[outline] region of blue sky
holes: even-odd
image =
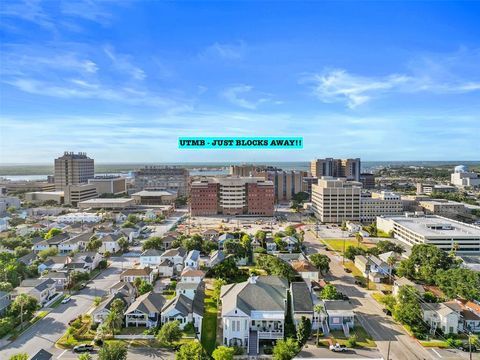
[[[85,151],[99,162],[289,161],[325,157],[360,157],[366,160],[480,160],[480,3],[472,2],[252,2],[72,1],[30,1],[1,1],[0,42],[0,163],[46,163],[65,151]],[[304,150],[177,150],[177,136],[304,136]]]

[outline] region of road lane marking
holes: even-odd
[[[67,353],[67,349],[66,349],[56,358],[58,359],[62,358],[60,357],[63,356],[66,351]]]
[[[433,348],[430,349],[441,358],[443,357],[439,354],[441,353],[439,353]]]

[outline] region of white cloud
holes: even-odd
[[[324,103],[345,102],[348,107],[353,109],[379,97],[392,93],[412,93],[427,92],[435,94],[451,94],[472,92],[480,90],[480,50],[470,51],[462,48],[459,52],[443,56],[430,54],[413,59],[407,66],[408,71],[400,74],[391,74],[384,76],[369,76],[353,74],[344,69],[328,69],[320,73],[311,74],[303,77],[299,82],[309,84],[312,88],[312,93]]]
[[[242,59],[245,55],[246,51],[246,45],[243,41],[237,42],[239,43],[224,44],[216,42],[205,49],[199,54],[200,58],[204,59],[215,58],[219,58],[225,60],[238,60]]]
[[[136,80],[144,80],[146,77],[144,70],[139,67],[135,65],[131,62],[131,56],[122,54],[117,54],[112,46],[108,45],[103,48],[105,53],[112,62],[113,66],[119,71],[127,74]]]
[[[240,85],[236,85],[225,89],[220,95],[234,105],[247,109],[251,110],[255,110],[260,104],[265,103],[270,101],[270,99],[266,94],[258,92],[253,92],[254,88],[249,85],[242,84]],[[254,99],[247,99],[247,95],[251,98],[253,97]]]

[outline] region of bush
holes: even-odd
[[[265,346],[264,348],[264,352],[266,355],[270,355],[273,354],[273,347],[269,346]]]
[[[463,343],[462,341],[457,339],[452,338],[448,338],[446,342],[448,346],[452,348],[456,348],[460,347]]]
[[[103,346],[103,340],[100,338],[95,338],[94,340],[94,344],[97,346]]]
[[[356,335],[353,335],[349,337],[346,342],[346,346],[352,348],[356,347],[357,343],[357,339]]]
[[[98,323],[94,322],[92,322],[90,326],[90,328],[92,331],[96,331],[99,325]]]
[[[233,349],[234,347],[234,355],[243,355],[244,353],[244,352],[243,348],[238,346],[234,346]]]
[[[191,322],[190,322],[185,325],[183,330],[185,331],[183,332],[190,333],[195,333],[195,328],[193,323]]]
[[[0,338],[8,334],[14,329],[15,325],[15,319],[12,317],[5,317],[0,319]]]

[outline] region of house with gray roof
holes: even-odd
[[[179,248],[174,248],[166,250],[161,256],[161,260],[164,261],[164,260],[168,260],[174,264],[174,266],[175,270],[179,272],[183,269],[184,261],[185,258],[187,253],[186,249],[185,249],[181,247],[177,247]]]
[[[92,315],[93,321],[96,323],[103,323],[107,317],[110,313],[112,304],[116,299],[120,299],[124,304],[125,307],[128,307],[130,305],[128,297],[122,292],[118,292],[113,295],[109,296],[103,301],[93,310]]]
[[[437,329],[441,329],[444,334],[458,334],[462,309],[460,305],[452,301],[451,302],[437,303],[419,303],[422,310],[424,320],[430,327],[430,331],[433,335]]]
[[[288,280],[276,276],[251,276],[246,282],[230,284],[222,286],[220,297],[222,304],[223,345],[230,346],[240,346],[248,349],[248,355],[258,355],[259,341],[272,341],[278,339],[283,339],[284,335],[285,316],[287,311],[287,300]]]
[[[44,305],[55,294],[56,290],[56,282],[52,279],[44,279],[40,278],[38,279],[27,279],[22,281],[19,286],[12,291],[12,301],[17,296],[21,294],[25,294],[29,295],[33,297],[37,300],[40,305]]]
[[[313,295],[308,286],[304,281],[299,282],[292,282],[290,285],[291,307],[291,311],[295,327],[297,327],[303,317],[309,319],[314,329],[318,328],[319,323],[314,320],[314,312]]]
[[[374,255],[365,256],[363,255],[357,255],[354,262],[356,267],[360,270],[365,277],[369,277],[371,281],[378,283],[383,281],[388,278],[391,274],[392,270],[388,264]]]
[[[140,256],[140,265],[143,267],[149,266],[154,268],[158,266],[162,261],[162,252],[156,249],[148,249],[143,252]]]
[[[160,323],[161,317],[161,311],[166,301],[160,293],[149,292],[138,297],[128,308],[125,312],[125,326],[128,327],[134,326],[136,327],[141,326],[150,328],[155,327]]]
[[[184,262],[184,267],[189,267],[194,269],[198,269],[200,264],[199,265],[200,255],[200,251],[196,250],[191,250],[187,255],[187,256]]]
[[[213,267],[224,260],[225,259],[225,255],[223,251],[219,250],[216,250],[212,252],[209,258],[208,266],[211,267]]]
[[[205,294],[202,288],[202,291],[197,291],[193,299],[190,298],[182,294],[177,295],[174,299],[169,300],[162,309],[161,320],[162,318],[162,324],[172,321],[179,321],[181,330],[189,323],[193,323],[198,338],[201,338],[201,333],[204,310],[204,298]]]
[[[326,313],[328,317],[328,328],[326,329],[327,333],[331,330],[342,330],[347,338],[349,336],[349,332],[354,326],[354,308],[352,304],[348,301],[340,300],[324,300],[324,308]]]

